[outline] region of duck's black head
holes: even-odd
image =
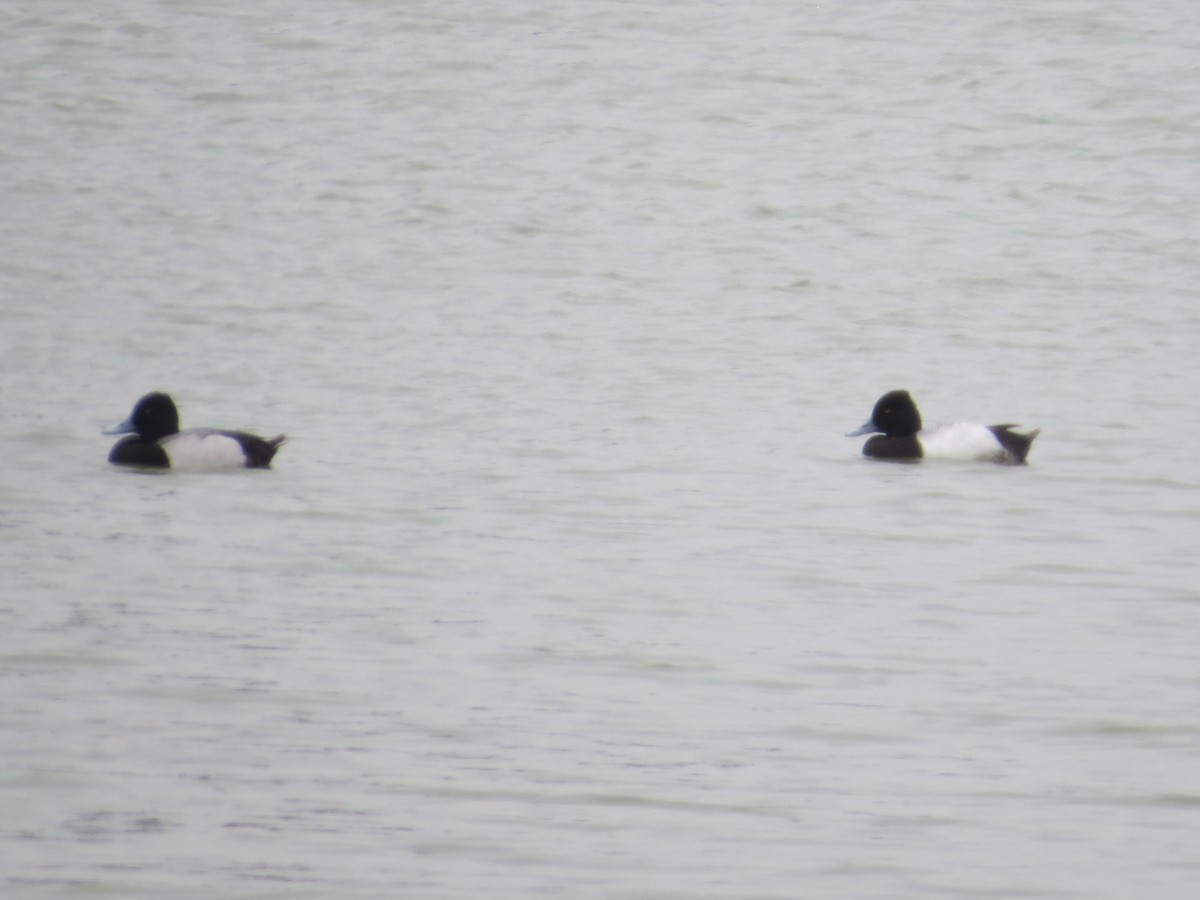
[[[139,399],[128,419],[104,433],[113,434],[136,433],[142,440],[152,442],[179,432],[179,421],[177,409],[169,395],[161,392],[152,392]]]
[[[915,435],[922,429],[922,423],[918,408],[907,390],[893,390],[882,396],[874,406],[870,419],[860,428],[851,434],[851,436],[873,433],[882,433],[890,437],[907,437]]]

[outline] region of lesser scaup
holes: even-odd
[[[875,405],[870,420],[847,436],[874,434],[863,447],[863,455],[876,458],[906,460],[929,458],[990,461],[1007,464],[1024,465],[1032,443],[1039,433],[1039,429],[1023,434],[1012,431],[1015,426],[1011,424],[989,426],[960,423],[923,431],[919,410],[907,390],[894,390],[883,395]]]
[[[180,432],[177,408],[166,393],[152,392],[139,399],[127,420],[102,432],[106,434],[130,434],[112,447],[108,459],[114,465],[154,468],[188,469],[269,468],[273,457],[286,438],[282,435],[269,440],[243,432],[212,429],[191,429]]]

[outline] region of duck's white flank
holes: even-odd
[[[246,456],[241,444],[237,439],[214,430],[204,429],[192,429],[164,438],[160,442],[170,461],[170,468],[178,470],[212,470],[246,467]]]
[[[987,426],[971,423],[956,423],[923,430],[918,435],[925,457],[969,461],[990,461],[1006,458],[1006,452],[995,435]]]

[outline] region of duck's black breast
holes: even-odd
[[[115,444],[109,454],[108,460],[111,464],[140,467],[169,468],[170,464],[167,454],[163,448],[156,442],[147,441],[136,435],[131,435]]]
[[[916,435],[899,436],[875,435],[866,442],[863,448],[863,456],[885,459],[919,459],[923,457],[923,451]]]

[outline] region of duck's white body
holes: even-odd
[[[1008,454],[993,431],[987,426],[973,423],[960,422],[922,430],[917,435],[925,458],[967,461],[1004,461]]]
[[[242,444],[237,438],[214,429],[190,429],[161,439],[159,443],[167,455],[171,469],[185,471],[210,471],[234,468],[246,468],[247,456]]]

